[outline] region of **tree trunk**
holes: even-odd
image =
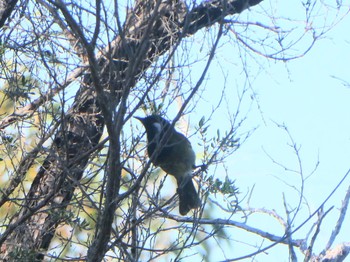
[[[13,10],[17,3],[17,0],[1,0],[0,3],[0,28],[2,28],[4,26],[5,22],[10,16]]]

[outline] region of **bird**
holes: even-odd
[[[140,117],[134,117],[142,123],[145,128],[147,137],[147,151],[152,163],[156,166],[159,166],[162,170],[176,178],[177,184],[177,192],[179,196],[179,213],[184,216],[192,209],[198,208],[201,204],[200,198],[192,180],[192,172],[195,167],[195,153],[192,148],[190,141],[182,134],[176,131],[174,127],[166,120],[159,115],[150,115],[144,118]]]

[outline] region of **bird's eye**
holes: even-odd
[[[152,124],[155,128],[158,134],[159,133],[160,133],[162,129],[162,127],[160,123],[156,122]]]

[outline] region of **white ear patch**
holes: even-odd
[[[162,129],[162,127],[160,123],[156,122],[152,124],[155,128],[157,131],[157,133],[160,133]]]

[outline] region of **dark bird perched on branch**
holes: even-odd
[[[134,117],[142,122],[146,130],[148,143],[147,148],[148,154],[152,162],[155,166],[159,166],[167,173],[174,176],[176,178],[178,187],[177,192],[179,195],[179,210],[181,215],[185,215],[192,209],[200,207],[200,200],[197,192],[194,186],[191,175],[192,171],[195,166],[195,154],[188,139],[182,134],[176,131],[174,127],[170,125],[168,121],[157,115],[152,115],[144,118]]]

